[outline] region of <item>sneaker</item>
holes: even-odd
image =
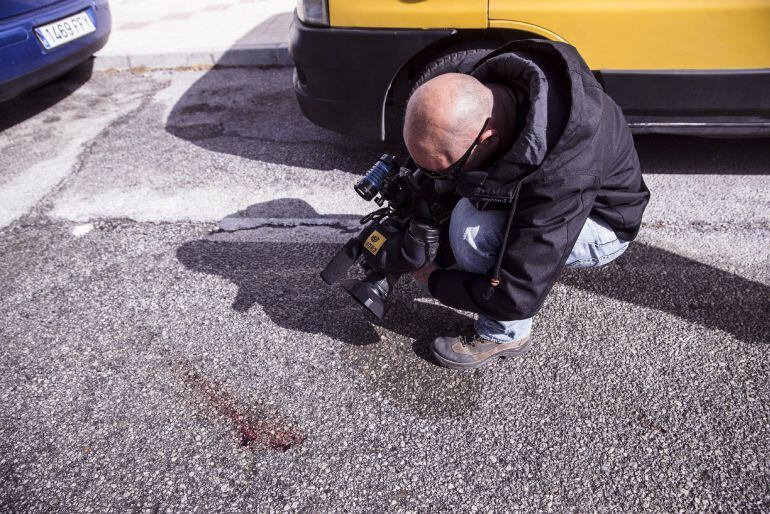
[[[500,343],[485,339],[474,332],[469,335],[462,335],[455,337],[437,337],[432,344],[432,352],[435,357],[443,366],[453,369],[466,369],[477,368],[490,363],[495,359],[503,357],[514,357],[521,356],[529,350],[532,344],[530,336],[506,343]]]

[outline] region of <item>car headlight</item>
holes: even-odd
[[[300,20],[304,23],[312,25],[329,26],[329,19],[328,0],[297,0],[297,13]]]

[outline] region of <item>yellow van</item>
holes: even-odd
[[[400,123],[406,100],[419,84],[439,74],[460,69],[466,63],[509,41],[534,37],[566,42],[577,48],[609,95],[622,107],[632,130],[638,133],[672,133],[730,135],[770,135],[770,0],[298,0],[288,48],[296,66],[294,84],[300,107],[307,118],[317,124],[339,132],[375,138],[400,137]]]

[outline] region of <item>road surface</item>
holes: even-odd
[[[0,106],[0,372],[0,506],[1,510],[78,512],[171,511],[503,511],[770,510],[770,145],[765,141],[646,137],[636,139],[652,198],[640,237],[622,258],[606,269],[565,271],[535,321],[533,350],[525,356],[470,373],[438,368],[427,351],[431,338],[464,328],[473,318],[428,299],[409,279],[400,282],[384,322],[373,323],[341,290],[324,285],[317,273],[356,228],[358,217],[373,207],[354,195],[351,185],[389,146],[326,132],[303,119],[293,98],[290,69],[241,68],[192,71],[75,73],[41,91]]]

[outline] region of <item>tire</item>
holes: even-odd
[[[440,56],[428,64],[412,83],[408,94],[407,101],[418,87],[435,77],[446,73],[455,72],[460,64],[467,59],[471,59],[478,58],[495,49],[498,46],[489,46],[451,51]]]
[[[460,64],[467,59],[477,58],[499,47],[504,41],[492,41],[478,42],[465,47],[455,47],[445,51],[423,66],[414,79],[410,82],[407,94],[400,108],[394,112],[395,116],[390,118],[389,126],[394,128],[385,132],[390,142],[397,143],[404,149],[402,134],[405,119],[406,107],[409,99],[417,88],[429,80],[445,73],[455,72]]]

